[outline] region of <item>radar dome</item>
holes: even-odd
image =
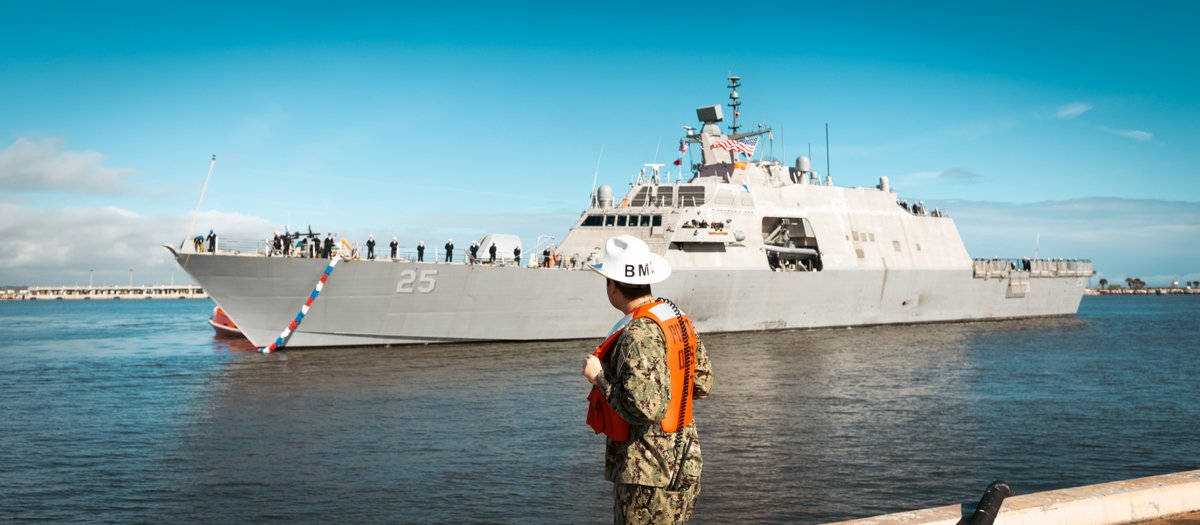
[[[611,208],[613,204],[613,190],[611,186],[607,185],[601,185],[597,190],[597,203],[600,208]]]
[[[810,159],[806,156],[797,156],[795,163],[796,169],[802,172],[806,172],[806,173],[811,171],[811,163]]]

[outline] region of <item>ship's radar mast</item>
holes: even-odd
[[[728,78],[729,84],[728,88],[731,90],[729,97],[731,101],[728,105],[733,110],[733,117],[732,122],[729,128],[731,131],[731,135],[736,135],[741,126],[737,125],[737,119],[739,115],[740,100],[740,96],[736,90],[741,85],[739,76],[730,75]]]

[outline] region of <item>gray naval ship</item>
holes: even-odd
[[[554,252],[557,265],[478,264],[344,258],[329,275],[317,299],[308,301],[330,261],[322,258],[270,257],[260,252],[197,253],[168,245],[178,262],[258,347],[269,345],[289,326],[296,326],[285,345],[289,348],[464,342],[602,338],[619,316],[607,302],[602,278],[586,266],[600,261],[605,240],[620,233],[639,237],[673,266],[672,278],[654,287],[656,295],[672,298],[691,315],[701,333],[982,320],[1075,315],[1093,268],[1087,260],[971,259],[952,218],[941,212],[899,200],[884,176],[875,188],[838,187],[812,170],[809,158],[801,156],[791,166],[772,160],[753,160],[758,139],[770,137],[770,127],[739,133],[739,78],[730,76],[732,123],[724,133],[722,105],[697,108],[700,130],[688,127],[680,148],[700,158],[673,178],[658,165],[648,165],[619,202],[608,185],[593,191],[590,204]],[[302,323],[291,325],[303,307]]]

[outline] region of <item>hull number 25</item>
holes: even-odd
[[[433,291],[436,285],[436,280],[437,270],[423,270],[407,269],[402,271],[396,289],[396,293],[429,293]]]

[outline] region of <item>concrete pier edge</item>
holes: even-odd
[[[1189,471],[1015,496],[1005,500],[995,522],[996,525],[1041,525],[1045,524],[1102,525],[1134,523],[1191,512],[1200,511],[1200,470]],[[963,515],[963,505],[949,505],[840,522],[836,525],[954,525],[970,517]]]

